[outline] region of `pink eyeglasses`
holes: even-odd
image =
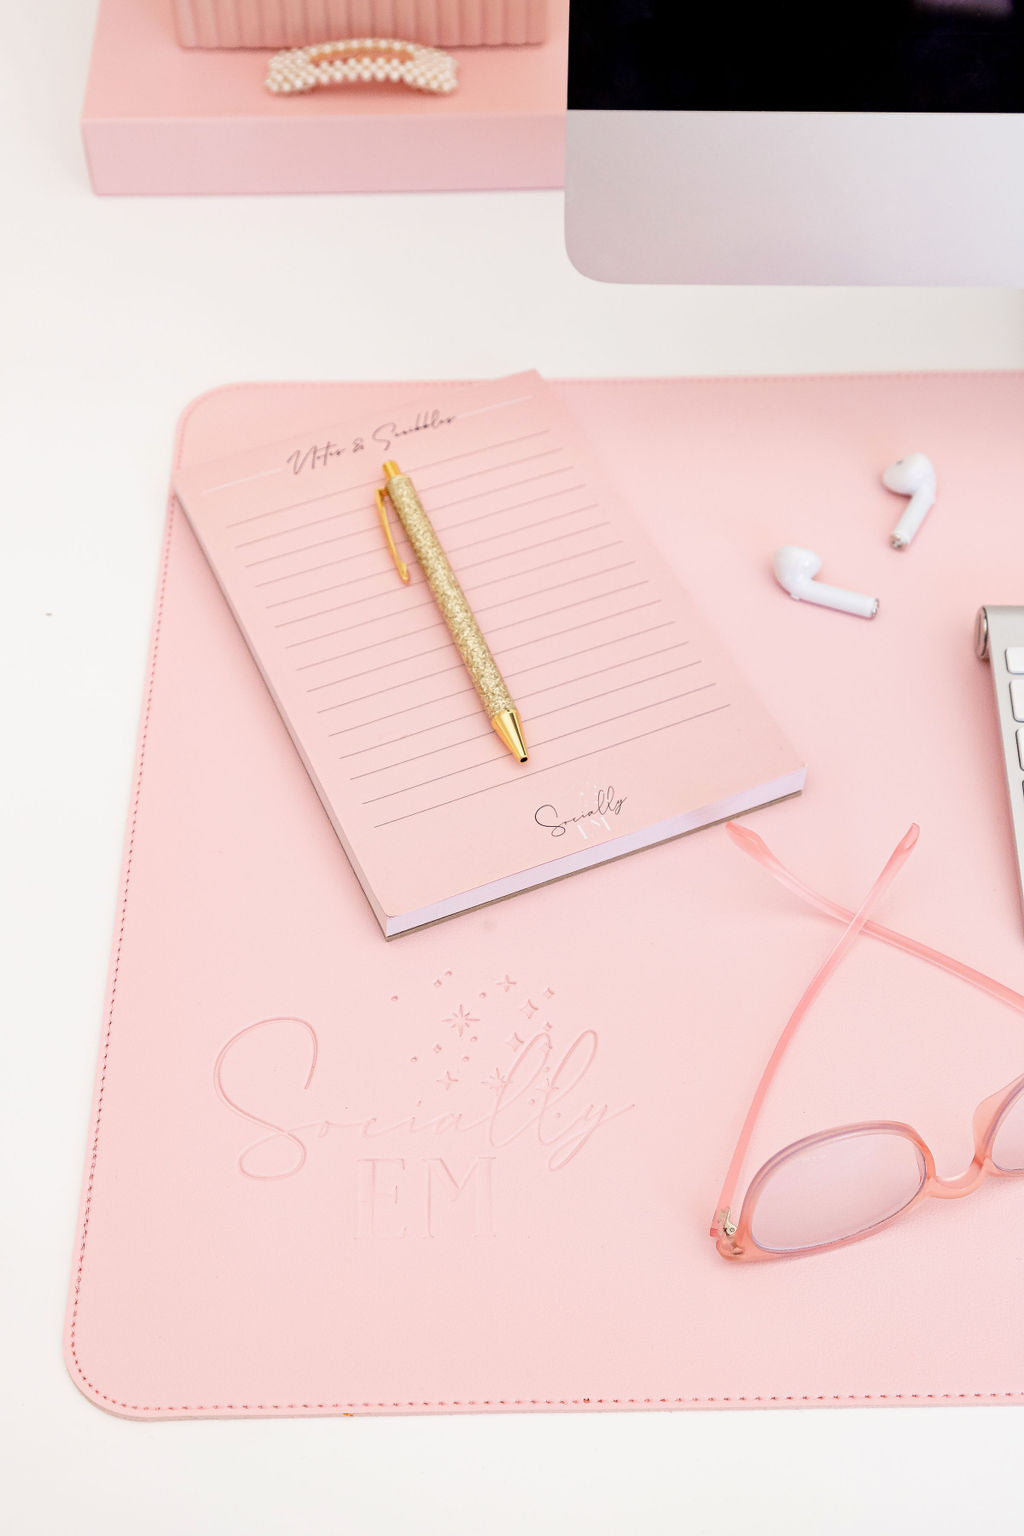
[[[750,1262],[815,1253],[867,1238],[906,1214],[927,1197],[954,1199],[972,1193],[987,1176],[1010,1177],[1024,1175],[1024,1075],[984,1100],[974,1113],[975,1153],[965,1174],[949,1180],[937,1176],[932,1152],[913,1128],[900,1122],[872,1121],[840,1126],[805,1137],[776,1152],[753,1176],[735,1221],[732,1212],[740,1170],[764,1099],[784,1052],[808,1010],[862,931],[941,968],[1024,1013],[1024,996],[948,956],[867,919],[870,911],[908,858],[920,833],[914,824],[899,843],[856,914],[826,899],[793,875],[751,830],[731,823],[727,829],[736,845],[809,903],[845,924],[845,931],[804,992],[775,1045],[743,1123],[711,1228],[719,1253],[726,1259]]]

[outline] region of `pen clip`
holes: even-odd
[[[393,562],[403,583],[408,584],[410,579],[408,568],[400,556],[396,547],[390,526],[386,507],[387,491],[378,487],[375,494],[379,519],[382,527]]]

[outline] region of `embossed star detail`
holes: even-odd
[[[478,1023],[479,1019],[472,1015],[461,1003],[453,1014],[443,1021],[455,1029],[460,1040],[466,1029],[472,1024]]]
[[[521,1009],[528,1020],[532,1019],[533,1015],[539,1011],[538,1007],[529,998],[525,1003],[521,1005]]]
[[[501,986],[506,993],[513,987],[517,985],[516,981],[506,974],[502,979],[495,983],[496,986]]]
[[[514,1031],[511,1036],[507,1038],[505,1042],[511,1049],[515,1053],[520,1050],[524,1043],[523,1039]]]
[[[453,1075],[447,1070],[442,1078],[436,1080],[439,1086],[442,1086],[447,1092],[451,1086],[458,1083],[459,1079]]]
[[[494,1092],[499,1092],[503,1087],[507,1085],[508,1080],[506,1076],[501,1073],[500,1069],[496,1067],[490,1077],[482,1081],[482,1085]]]

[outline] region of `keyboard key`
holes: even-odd
[[[1005,660],[1007,671],[1015,675],[1024,675],[1024,645],[1005,649]]]
[[[1012,712],[1014,720],[1024,722],[1024,679],[1011,681],[1010,685],[1011,703]]]

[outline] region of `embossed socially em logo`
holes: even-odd
[[[314,1026],[300,1017],[280,1016],[258,1020],[233,1034],[217,1055],[212,1082],[221,1104],[260,1133],[237,1153],[237,1170],[244,1178],[259,1181],[292,1179],[302,1173],[313,1149],[332,1143],[350,1162],[355,1237],[436,1237],[453,1230],[452,1207],[464,1213],[458,1230],[473,1236],[493,1236],[495,1191],[501,1159],[517,1148],[518,1182],[532,1147],[539,1154],[537,1172],[558,1173],[577,1157],[603,1129],[635,1106],[602,1102],[589,1088],[599,1048],[596,1030],[582,1029],[564,1048],[556,1043],[549,1021],[524,1039],[515,1029],[500,1043],[512,1058],[479,1078],[482,1063],[468,1070],[481,1021],[462,1003],[442,1022],[449,1027],[450,1047],[438,1041],[423,1062],[432,1075],[431,1095],[391,1109],[349,1107],[346,1085],[336,1081],[324,1090],[343,1107],[300,1118],[274,1111],[275,1096],[283,1106],[315,1099],[322,1065],[320,1040]],[[528,1020],[539,1010],[528,998],[519,1013]],[[443,1067],[444,1051],[451,1049],[450,1065]]]

